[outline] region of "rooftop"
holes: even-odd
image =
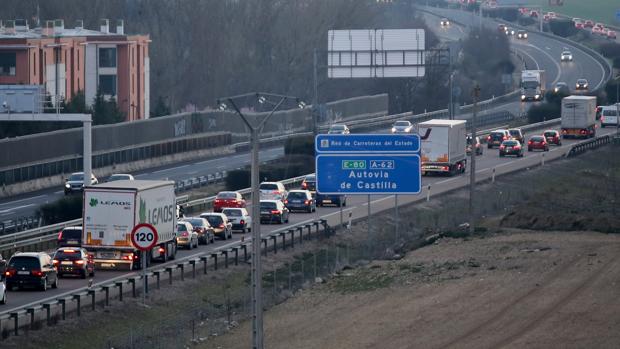
[[[115,33],[110,31],[111,28],[110,21],[106,19],[101,20],[99,31],[83,28],[83,21],[78,20],[74,28],[65,28],[64,21],[60,19],[43,21],[45,22],[43,27],[39,26],[35,28],[30,28],[27,20],[19,19],[7,20],[0,21],[0,39],[36,39],[56,37],[73,37],[96,36],[105,37],[116,36],[120,37],[125,36],[124,31],[124,22],[119,19],[114,27],[116,29]]]

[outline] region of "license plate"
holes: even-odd
[[[62,261],[61,264],[64,265],[71,265],[73,264],[72,261]]]
[[[68,240],[67,243],[72,244],[78,244],[78,241],[76,240]]]
[[[101,263],[101,267],[106,268],[114,268],[115,266],[115,264],[113,263]]]
[[[332,201],[328,199],[327,200],[323,200],[323,203],[331,203]]]
[[[261,215],[268,215],[271,213],[269,212],[261,211]]]
[[[113,252],[101,252],[100,255],[103,258],[113,258],[117,255]]]
[[[506,150],[509,151],[513,149],[511,147],[507,147]]]
[[[31,273],[28,271],[18,271],[17,274],[20,275],[28,275]]]

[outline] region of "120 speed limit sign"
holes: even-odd
[[[151,249],[156,243],[158,239],[158,235],[156,229],[153,225],[147,223],[143,223],[135,226],[131,233],[131,240],[134,247],[138,249],[143,251]]]

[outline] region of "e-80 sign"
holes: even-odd
[[[143,223],[135,226],[132,231],[131,236],[131,240],[133,245],[138,249],[143,251],[151,249],[156,243],[158,239],[158,235],[156,229],[153,225],[147,223]]]

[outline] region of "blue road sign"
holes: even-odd
[[[316,158],[316,190],[321,194],[420,194],[421,188],[420,156],[416,154],[391,154],[387,155],[373,154],[318,154]]]
[[[315,149],[317,154],[324,153],[417,153],[420,149],[420,137],[416,134],[351,134],[347,135],[339,134],[318,134],[315,140]]]
[[[616,12],[616,21],[619,22],[620,22],[620,10],[619,8]]]

